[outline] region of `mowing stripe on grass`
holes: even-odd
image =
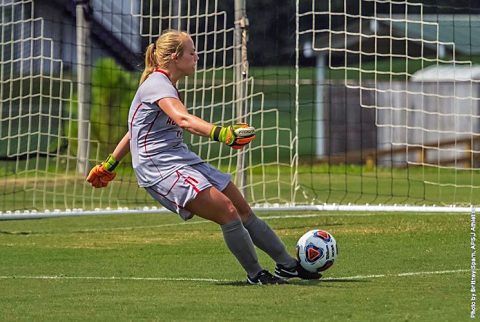
[[[106,231],[129,230],[140,229],[157,228],[177,226],[187,225],[206,224],[213,224],[213,221],[203,220],[199,220],[197,221],[193,221],[181,222],[166,224],[155,225],[147,226],[137,226],[119,227],[111,228],[89,229],[83,229],[75,232],[99,232]],[[305,218],[318,217],[326,214],[300,214],[298,215],[287,215],[271,216],[259,217],[265,220],[276,219],[301,218]]]
[[[166,224],[155,225],[145,226],[137,226],[119,227],[111,228],[89,229],[84,229],[74,232],[86,232],[84,233],[93,232],[111,231],[124,230],[132,230],[139,229],[156,228],[178,226],[185,225],[208,224],[213,224],[213,222],[205,220],[200,220],[194,221],[181,222]],[[283,215],[267,216],[258,216],[264,220],[281,219],[302,218],[310,218],[326,216],[332,216],[332,213],[314,213],[312,214]],[[345,217],[355,217],[374,216],[378,216],[384,213],[346,213],[338,216]],[[440,215],[442,214],[436,213],[422,213],[419,215]],[[402,213],[396,213],[397,216]],[[392,213],[386,213],[389,215]],[[458,215],[463,215],[461,214],[455,214]]]
[[[234,282],[238,282],[238,280],[215,279],[207,278],[186,278],[181,277],[177,278],[173,277],[126,277],[116,276],[106,277],[98,276],[58,276],[54,275],[50,276],[41,275],[37,276],[17,275],[12,275],[8,276],[0,276],[0,279],[23,279],[46,280],[102,280],[109,281],[107,280],[130,281],[157,281],[180,282],[207,282],[211,283]],[[393,274],[384,274],[362,275],[342,277],[330,277],[321,279],[321,281],[355,280],[362,279],[389,278],[387,277],[407,277],[416,276],[433,275],[450,274],[471,272],[469,269],[458,269],[456,270],[428,271],[420,272],[409,272]]]

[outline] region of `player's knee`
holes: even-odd
[[[233,204],[230,200],[226,200],[225,203],[225,211],[223,216],[225,220],[225,221],[229,222],[240,219],[240,216],[237,210]]]
[[[234,203],[236,209],[241,219],[245,222],[251,215],[253,213],[251,208],[248,203],[244,200],[242,200]]]
[[[251,216],[253,213],[250,207],[246,207],[244,208],[237,208],[237,211],[242,221],[242,222],[246,222]]]

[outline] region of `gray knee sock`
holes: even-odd
[[[262,220],[252,213],[251,215],[244,224],[245,227],[248,231],[255,245],[265,252],[277,263],[289,268],[296,266],[296,259],[289,255],[283,243],[272,229]]]
[[[250,277],[256,276],[262,269],[258,261],[257,255],[251,238],[248,232],[244,227],[241,220],[236,220],[221,226],[225,241],[228,247],[240,263]]]

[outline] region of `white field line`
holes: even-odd
[[[82,280],[123,281],[156,281],[179,282],[202,282],[215,283],[234,282],[238,282],[238,280],[215,279],[207,278],[186,278],[181,277],[177,278],[173,277],[127,277],[113,276],[109,277],[95,276],[70,276],[54,275],[50,276],[44,275],[35,276],[21,275],[13,275],[7,276],[0,276],[0,279],[6,280],[7,279],[17,279],[40,280]],[[328,281],[370,279],[385,278],[403,277],[450,274],[471,272],[469,269],[458,269],[456,270],[428,271],[420,272],[411,272],[392,274],[384,274],[362,275],[339,277],[333,277],[323,278],[319,281]]]
[[[104,276],[72,276],[54,275],[50,276],[44,275],[35,276],[21,275],[13,275],[9,276],[0,276],[0,279],[18,279],[41,280],[101,280],[108,281],[112,280],[125,281],[174,281],[172,282],[181,281],[208,282],[216,283],[217,282],[234,282],[230,280],[213,279],[207,278],[186,278],[178,277],[180,278],[171,277],[173,278],[163,277],[132,277]]]
[[[470,269],[458,269],[456,270],[450,270],[419,272],[411,272],[392,274],[380,274],[366,275],[362,275],[343,277],[335,277],[323,278],[322,280],[326,281],[333,280],[346,280],[369,279],[381,278],[398,277],[422,276],[429,275],[437,275],[448,274],[461,273],[470,272]]]

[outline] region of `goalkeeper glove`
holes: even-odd
[[[119,163],[114,157],[110,154],[106,160],[99,165],[96,165],[90,172],[86,180],[90,183],[93,187],[98,188],[106,187],[110,181],[111,181],[115,178],[116,174],[114,170]]]
[[[210,138],[216,141],[222,142],[234,149],[241,149],[255,139],[255,128],[245,123],[241,123],[239,124],[231,125],[226,127],[214,126],[210,134]]]

